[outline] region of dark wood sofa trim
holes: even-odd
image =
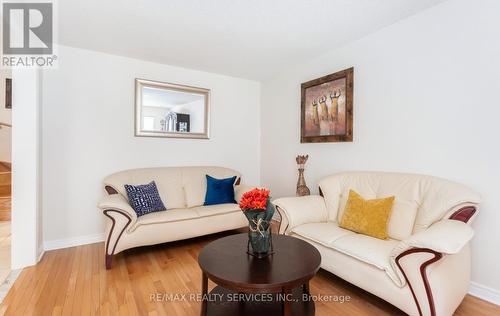
[[[111,269],[112,262],[112,258],[114,254],[117,245],[123,233],[128,226],[131,222],[132,221],[130,217],[124,212],[112,209],[108,209],[103,211],[103,214],[109,218],[110,218],[112,222],[112,226],[108,235],[105,248],[105,253],[106,251],[105,257],[105,261],[106,269]],[[127,223],[120,232],[113,246],[113,248],[110,253],[109,251],[109,246],[111,238],[112,235],[115,228],[116,221],[115,220],[111,215],[108,214],[111,212],[115,212],[120,214],[126,217],[128,221],[127,222]]]
[[[106,192],[110,195],[118,194],[118,191],[114,188],[112,186],[106,185],[105,188]]]
[[[467,223],[470,219],[476,212],[476,208],[473,206],[468,206],[461,208],[452,214],[449,218],[450,219],[461,221],[465,223]]]
[[[431,316],[435,316],[436,315],[434,302],[432,292],[432,290],[427,277],[426,268],[433,263],[441,259],[443,256],[442,254],[431,249],[425,248],[413,248],[408,250],[407,250],[397,256],[395,261],[398,267],[402,273],[410,289],[418,310],[419,315],[423,316],[422,310],[414,291],[412,286],[405,272],[401,266],[399,262],[402,257],[416,253],[430,253],[435,255],[430,259],[421,264],[420,268],[420,272],[426,293],[430,309]]]
[[[436,315],[434,302],[432,292],[430,285],[428,281],[426,270],[427,266],[439,260],[443,257],[443,254],[427,248],[412,248],[402,253],[396,257],[396,263],[398,267],[402,273],[405,279],[408,284],[411,291],[419,312],[419,315],[423,315],[421,308],[414,292],[413,288],[399,262],[402,257],[415,253],[422,252],[432,253],[434,257],[425,262],[421,264],[420,268],[420,272],[425,289],[430,309],[431,316],[435,316]],[[467,206],[462,208],[461,208],[452,214],[449,218],[450,219],[461,221],[467,223],[470,219],[476,212],[476,208],[473,206]]]

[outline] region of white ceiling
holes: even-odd
[[[162,0],[64,0],[58,2],[58,36],[61,44],[190,68],[253,79],[262,80],[281,70],[320,55],[345,43],[359,38],[445,0]]]

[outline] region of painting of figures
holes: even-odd
[[[352,106],[353,84],[353,69],[351,68],[324,77],[307,82],[302,84],[301,125],[301,142],[333,142],[352,141]]]

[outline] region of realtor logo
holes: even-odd
[[[41,55],[53,54],[53,3],[3,3],[3,54]]]
[[[21,1],[15,2],[9,0],[9,2],[3,2],[1,7],[3,16],[2,25],[2,37],[1,66],[9,68],[28,68],[35,67],[52,68],[57,67],[57,55],[55,54],[54,37],[55,28],[54,5],[51,0],[30,0],[35,2],[31,3]]]

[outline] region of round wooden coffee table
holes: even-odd
[[[201,315],[222,315],[226,316],[233,315],[314,315],[315,311],[314,303],[309,296],[309,281],[320,268],[321,256],[316,248],[304,241],[296,238],[280,235],[273,235],[274,254],[264,258],[257,258],[247,254],[247,248],[248,234],[244,233],[222,238],[212,242],[203,248],[199,255],[198,260],[202,273],[202,294],[204,298],[202,302]],[[208,278],[218,285],[208,294]]]

